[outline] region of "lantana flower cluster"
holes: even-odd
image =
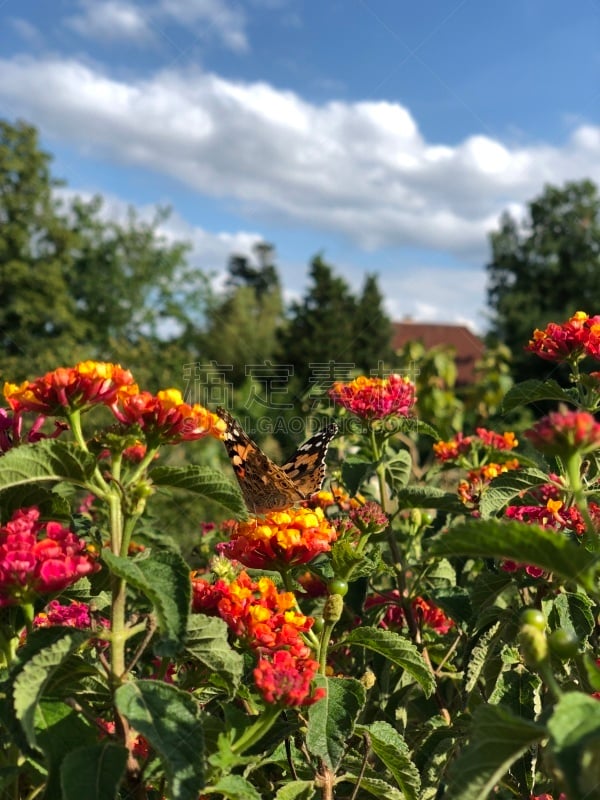
[[[416,388],[409,378],[398,374],[392,374],[385,378],[360,376],[350,382],[335,382],[329,391],[330,398],[337,404],[359,417],[366,420],[379,420],[393,415],[408,417],[416,401]]]
[[[579,311],[562,324],[550,322],[544,330],[536,329],[526,349],[546,360],[557,362],[569,361],[573,363],[588,355],[600,361],[600,314],[591,317],[584,312]]]
[[[386,629],[400,629],[406,625],[406,621],[399,591],[397,589],[375,595],[370,595],[365,602],[365,608],[383,607],[385,612],[379,621],[379,626]],[[415,597],[411,603],[412,613],[418,622],[441,635],[446,634],[456,624],[441,609],[432,602],[420,597]]]
[[[86,548],[86,543],[57,521],[41,522],[39,509],[31,507],[17,510],[10,521],[0,528],[0,606],[24,604],[33,602],[38,595],[62,591],[83,577],[101,568],[95,557]]]
[[[311,658],[311,649],[303,642],[302,635],[311,629],[314,620],[297,610],[293,592],[280,592],[270,578],[262,577],[255,581],[243,570],[236,578],[229,583],[221,579],[212,584],[203,578],[192,575],[193,599],[193,611],[221,617],[237,637],[257,655],[258,662],[254,672],[255,684],[266,702],[286,707],[312,704],[322,697],[322,692],[316,690],[311,695],[311,683],[318,669],[318,662]]]
[[[261,518],[251,518],[247,521],[239,523],[232,533],[230,541],[218,545],[217,549],[228,558],[240,561],[244,566],[255,569],[278,570],[308,563],[321,553],[329,551],[337,536],[336,528],[325,518],[323,510],[319,507],[312,509],[301,507],[272,512]]]
[[[29,410],[41,415],[36,424],[36,433],[47,416],[67,416],[73,413],[86,411],[95,405],[108,406],[118,421],[127,426],[138,426],[142,431],[148,443],[154,446],[195,440],[211,435],[220,438],[227,426],[217,415],[198,404],[190,405],[184,402],[181,392],[175,388],[159,391],[156,395],[140,390],[129,371],[122,369],[120,365],[102,362],[87,361],[68,368],[59,368],[33,381],[26,381],[20,385],[5,383],[4,395],[11,408],[17,415]]]
[[[597,450],[600,446],[600,424],[593,415],[586,411],[578,410],[568,410],[564,409],[550,413],[535,423],[525,435],[539,451],[547,455],[555,455],[567,457],[576,452],[585,453]]]
[[[482,427],[477,427],[474,435],[466,436],[461,432],[457,433],[451,440],[438,442],[433,445],[433,450],[437,460],[443,463],[452,462],[467,466],[473,463],[472,454],[483,450],[486,454],[492,451],[511,451],[519,445],[514,433],[510,431],[500,434]],[[478,462],[481,463],[481,457]]]

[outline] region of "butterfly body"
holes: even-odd
[[[334,422],[302,444],[288,461],[280,466],[274,463],[245,432],[240,424],[224,408],[217,408],[217,415],[226,422],[227,428],[224,437],[224,442],[247,507],[251,513],[260,514],[287,508],[295,503],[305,499],[320,489],[325,475],[325,458],[328,446],[338,429]]]

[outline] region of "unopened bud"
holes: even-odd
[[[548,643],[545,633],[535,626],[530,624],[526,624],[521,626],[518,637],[524,659],[528,666],[535,668],[541,664],[548,656]]]
[[[336,622],[340,619],[343,609],[344,603],[343,596],[336,594],[330,594],[326,600],[323,609],[323,617],[326,622]]]

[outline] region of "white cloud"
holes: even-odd
[[[21,58],[0,60],[0,101],[11,114],[21,114],[42,128],[45,134],[84,148],[92,148],[112,161],[140,166],[171,176],[207,196],[234,199],[248,217],[282,219],[318,230],[341,234],[364,248],[416,246],[482,259],[487,249],[486,236],[505,207],[516,208],[540,192],[545,183],[588,177],[600,183],[600,127],[581,125],[561,147],[540,143],[516,146],[477,134],[453,146],[425,141],[409,111],[396,102],[333,102],[317,105],[265,83],[234,82],[206,72],[169,70],[128,83],[74,60]]]
[[[67,25],[81,35],[97,40],[127,40],[139,43],[145,43],[155,38],[152,30],[148,23],[147,15],[143,13],[141,9],[130,3],[119,0],[107,0],[103,3],[99,3],[92,0],[83,0],[80,3],[81,11],[66,20]]]
[[[158,0],[148,3],[136,3],[125,0],[106,0],[100,3],[95,0],[79,0],[80,11],[65,20],[66,25],[81,35],[94,40],[128,40],[141,44],[158,40],[165,25],[173,23],[186,29],[198,39],[217,38],[232,51],[243,52],[249,48],[245,30],[246,19],[242,11],[225,0]]]

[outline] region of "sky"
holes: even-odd
[[[307,289],[309,261],[319,252],[359,292],[366,273],[376,273],[392,319],[466,323],[481,333],[487,326],[485,266],[490,257],[489,237],[504,210],[522,219],[528,202],[543,192],[544,185],[589,178],[600,184],[600,0],[243,0],[53,0],[0,0],[0,117],[14,123],[19,117],[39,128],[42,146],[54,155],[53,174],[66,180],[69,192],[106,197],[106,212],[120,219],[131,204],[150,217],[157,204],[173,208],[164,234],[193,243],[190,262],[220,279],[231,254],[250,254],[256,241],[272,242],[287,299],[299,298]]]

